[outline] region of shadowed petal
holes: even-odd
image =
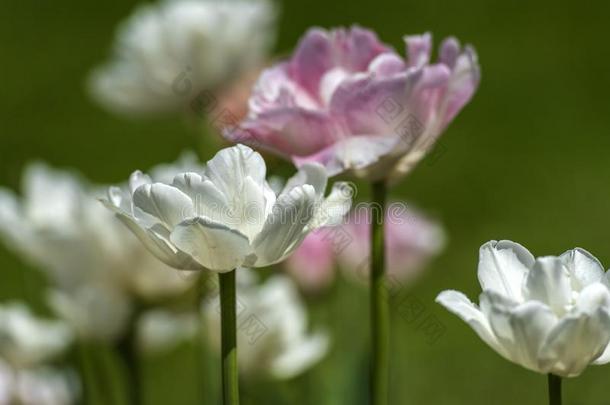
[[[245,235],[224,225],[202,218],[202,216],[179,224],[170,234],[170,240],[178,248],[191,256],[205,268],[219,272],[228,272],[244,264],[247,256],[251,254],[248,239]]]
[[[310,185],[304,185],[295,188],[279,196],[262,230],[252,243],[258,259],[255,265],[260,266],[269,265],[280,261],[297,248],[306,235],[304,230],[313,218],[315,206],[317,199],[314,188]]]

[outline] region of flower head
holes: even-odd
[[[321,360],[328,351],[329,339],[325,333],[308,333],[307,313],[295,287],[291,280],[284,276],[274,276],[261,285],[255,276],[246,269],[239,269],[237,284],[237,300],[239,307],[237,336],[239,351],[239,367],[243,374],[251,376],[263,373],[279,379],[288,379],[297,376]],[[208,326],[210,343],[216,348],[220,348],[220,336],[218,332],[220,325],[219,301],[217,296],[216,299],[205,302],[204,309]]]
[[[239,267],[261,267],[279,262],[295,250],[309,232],[321,226],[338,222],[349,209],[351,196],[342,192],[343,184],[337,183],[328,198],[324,198],[327,180],[323,166],[314,164],[306,165],[288,182],[284,190],[276,197],[266,180],[266,166],[261,156],[248,147],[239,145],[220,151],[201,171],[180,173],[170,182],[153,182],[151,178],[140,172],[132,173],[128,189],[111,188],[105,204],[137,235],[153,254],[169,265],[178,269],[207,269],[218,272],[227,272]]]
[[[443,291],[436,300],[468,323],[487,344],[505,358],[533,371],[568,377],[578,376],[589,364],[603,364],[610,361],[610,352],[608,345],[610,338],[610,292],[608,279],[600,262],[584,249],[570,250],[560,256],[534,258],[530,252],[522,246],[510,241],[491,241],[481,247],[478,274],[479,281],[483,290],[478,308],[461,293],[454,291]]]
[[[271,0],[172,0],[153,5],[141,5],[131,17],[120,26],[114,48],[114,59],[94,72],[91,79],[91,86],[94,97],[103,105],[112,111],[133,115],[151,114],[176,111],[184,107],[202,91],[214,90],[225,85],[243,72],[262,63],[273,40],[276,11]]]
[[[371,212],[371,207],[356,207],[340,227],[323,228],[309,235],[298,250],[285,262],[285,266],[302,287],[309,289],[316,289],[328,285],[334,278],[334,268],[337,263],[348,277],[360,281],[369,280]],[[387,266],[388,277],[397,282],[405,282],[414,278],[430,258],[439,252],[445,244],[445,235],[441,226],[410,209],[406,210],[404,204],[397,204],[394,209],[392,203],[386,213],[385,227]]]
[[[265,148],[291,159],[298,165],[308,162],[318,162],[326,167],[330,175],[346,172],[372,180],[396,177],[407,172],[426,152],[475,92],[479,81],[479,69],[474,49],[466,47],[463,51],[455,38],[447,38],[441,46],[439,58],[436,63],[430,63],[432,40],[430,34],[406,37],[408,59],[404,59],[388,46],[380,42],[374,32],[358,27],[328,31],[315,28],[310,30],[300,42],[292,58],[265,71],[261,76],[251,96],[249,118],[236,130],[227,131],[225,135],[231,140]]]
[[[60,321],[40,319],[35,317],[24,304],[15,302],[0,306],[0,356],[18,367],[27,367],[48,361],[62,353],[72,343],[72,333],[68,326]]]

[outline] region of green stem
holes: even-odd
[[[81,393],[80,404],[93,404],[93,391],[91,386],[91,382],[96,380],[95,372],[87,348],[83,342],[77,342],[75,349],[78,361],[78,368],[81,381]]]
[[[548,387],[549,401],[549,405],[562,405],[561,384],[561,377],[557,376],[553,374],[548,374]]]
[[[227,273],[219,273],[220,294],[221,306],[221,335],[222,375],[223,397],[223,405],[239,405],[239,399],[237,356],[236,319],[236,291],[235,270]]]
[[[384,231],[386,196],[387,192],[385,182],[381,181],[372,184],[372,200],[373,204],[371,214],[372,227],[371,238],[371,245],[372,249],[371,260],[370,310],[371,324],[372,354],[370,375],[371,387],[371,405],[388,405],[388,388],[389,372],[388,368],[389,350],[389,293],[385,283],[385,258]]]
[[[116,343],[116,351],[119,355],[123,363],[125,373],[127,394],[130,405],[139,405],[143,403],[142,396],[140,361],[137,350],[137,338],[136,329],[139,316],[139,311],[136,312],[129,323],[128,329],[123,337]]]

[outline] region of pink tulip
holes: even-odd
[[[323,228],[309,235],[298,249],[285,263],[286,268],[305,290],[317,290],[328,286],[334,281],[337,264],[348,278],[367,283],[370,270],[370,245],[371,209],[367,207],[356,207],[349,216],[345,224],[335,228]],[[445,245],[445,233],[439,224],[400,204],[391,204],[386,213],[386,225],[385,229],[387,266],[388,278],[392,284],[409,282],[423,269],[431,257],[439,253]]]
[[[438,137],[473,95],[478,85],[480,75],[475,50],[468,46],[462,49],[455,37],[443,40],[437,63],[430,63],[432,39],[430,34],[405,37],[408,57],[404,59],[390,47],[380,42],[374,32],[356,26],[349,29],[337,29],[330,31],[317,28],[310,29],[301,41],[291,59],[276,65],[264,71],[255,86],[249,102],[249,114],[239,127],[224,133],[229,140],[267,149],[293,161],[297,165],[313,161],[323,164],[332,176],[344,172],[370,180],[391,179],[407,173],[426,153]]]

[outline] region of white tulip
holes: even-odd
[[[23,303],[14,302],[0,306],[0,355],[15,366],[22,367],[36,365],[49,360],[63,352],[72,341],[72,334],[69,328],[64,323],[57,321],[40,319],[35,317]]]
[[[182,342],[192,339],[197,335],[199,323],[198,315],[193,313],[176,313],[165,310],[156,309],[145,312],[140,318],[138,324],[138,341],[140,349],[147,353],[157,353],[170,350]]]
[[[339,223],[351,205],[351,191],[346,193],[345,184],[336,183],[328,198],[323,198],[328,178],[323,167],[317,164],[305,165],[289,182],[277,198],[266,180],[266,165],[261,155],[242,144],[221,150],[200,172],[188,172],[177,174],[171,183],[154,182],[150,177],[140,172],[132,173],[129,188],[110,188],[108,200],[103,201],[135,233],[156,257],[178,270],[207,269],[218,272],[228,272],[238,267],[263,267],[279,262],[295,250],[309,232],[319,227]]]
[[[75,376],[71,373],[48,367],[38,367],[30,369],[18,369],[0,360],[0,405],[10,405],[14,404],[29,405],[69,405],[75,403],[80,391]]]
[[[228,83],[242,73],[262,64],[274,39],[274,27],[277,13],[273,2],[266,0],[174,0],[163,1],[158,4],[140,6],[131,17],[120,26],[114,47],[114,59],[93,73],[90,87],[95,98],[108,109],[119,113],[138,115],[175,111],[183,108],[203,90],[214,90]]]
[[[608,279],[601,264],[594,256],[582,249],[570,250],[558,257],[552,256],[535,259],[530,252],[521,245],[508,241],[491,241],[481,247],[478,272],[478,277],[483,291],[480,297],[480,305],[476,306],[462,293],[455,291],[443,291],[436,300],[468,323],[485,342],[503,357],[528,369],[541,373],[549,373],[564,377],[578,376],[590,364],[603,364],[610,361],[610,292]]]
[[[262,372],[279,379],[289,379],[302,373],[322,359],[328,351],[329,339],[325,333],[308,334],[307,314],[296,287],[287,276],[275,276],[261,285],[257,283],[256,277],[246,269],[240,269],[237,273],[237,342],[240,371],[246,375],[252,375]],[[219,350],[221,345],[220,336],[220,303],[217,295],[214,299],[207,300],[204,305],[209,340],[213,347]]]

